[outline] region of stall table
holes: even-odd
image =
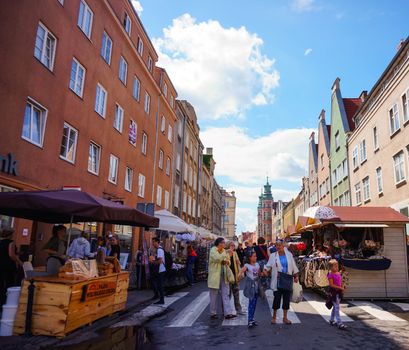
[[[34,335],[44,335],[62,337],[82,326],[90,324],[99,319],[124,309],[126,304],[129,281],[129,272],[121,272],[95,278],[76,280],[66,279],[55,276],[37,277],[33,278],[35,287],[33,305],[32,325],[31,330]],[[23,334],[25,330],[29,280],[24,280],[14,326],[14,334]]]

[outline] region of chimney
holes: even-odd
[[[340,86],[340,79],[341,78],[337,77],[334,82],[332,86],[332,90],[333,94],[336,90],[339,90]]]
[[[213,148],[206,148],[206,154],[209,155],[213,155]]]
[[[359,98],[363,104],[364,100],[365,101],[368,95],[368,93],[365,89],[364,92],[363,90],[359,96]]]
[[[405,42],[405,40],[404,39],[400,39],[400,41],[397,47],[397,51],[399,51],[403,46]]]

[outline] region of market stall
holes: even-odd
[[[297,231],[305,241],[307,248],[307,254],[299,258],[299,265],[301,269],[301,280],[306,287],[319,289],[324,288],[329,284],[326,279],[329,259],[334,258],[338,260],[343,271],[343,280],[347,287],[345,294],[346,298],[409,298],[408,273],[408,267],[406,261],[406,234],[405,225],[409,222],[408,218],[388,207],[315,207],[307,210],[297,224]]]
[[[16,318],[14,324],[14,333],[19,334],[51,335],[61,337],[74,330],[84,325],[89,324],[100,318],[125,308],[129,278],[129,272],[122,272],[117,258],[107,259],[103,256],[97,256],[97,260],[68,260],[57,275],[50,275],[39,277],[32,277],[23,281]],[[0,214],[23,218],[48,223],[70,223],[70,227],[74,222],[99,222],[123,225],[150,227],[158,227],[159,220],[130,207],[109,201],[81,191],[73,190],[64,191],[37,191],[0,193]],[[69,230],[68,242],[70,240],[71,230]]]

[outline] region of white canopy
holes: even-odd
[[[156,229],[179,233],[194,232],[193,228],[188,224],[178,217],[170,212],[166,210],[160,210],[155,212],[154,216],[160,219],[159,227]]]

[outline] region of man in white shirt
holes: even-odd
[[[164,249],[160,245],[160,239],[157,237],[153,237],[153,246],[156,250],[156,257],[151,257],[151,263],[154,265],[159,265],[158,272],[152,278],[152,285],[154,292],[154,299],[159,297],[159,301],[155,302],[155,304],[164,305],[164,278],[166,273],[165,260],[165,253]]]

